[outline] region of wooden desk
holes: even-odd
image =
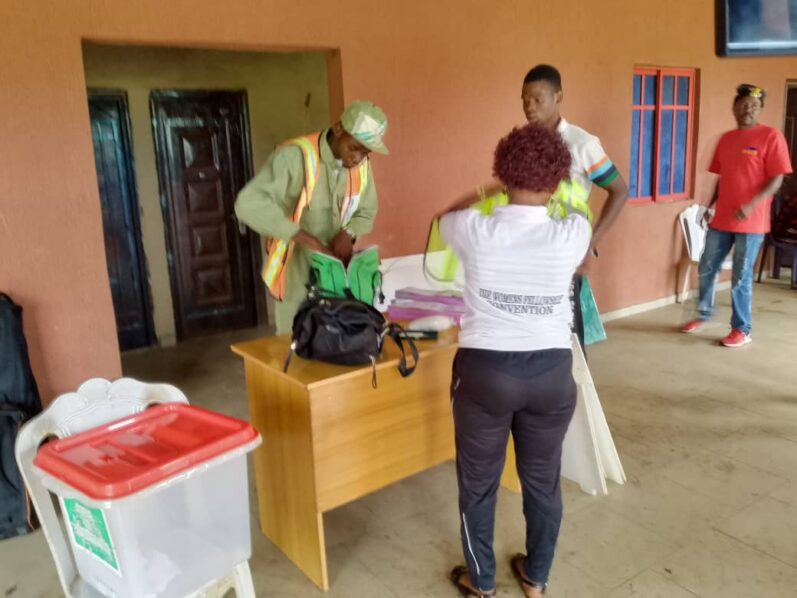
[[[412,376],[402,379],[397,371],[398,351],[388,340],[383,357],[377,364],[377,389],[372,388],[372,366],[345,367],[294,358],[287,374],[282,372],[290,341],[287,336],[266,338],[234,345],[231,350],[244,358],[251,421],[264,439],[254,456],[255,475],[262,532],[322,589],[329,589],[324,538],[323,513],[454,457],[454,440],[449,391],[457,330],[449,330],[436,341],[418,341],[420,356],[418,368]],[[456,488],[452,488],[452,505],[456,505]]]
[[[272,337],[234,345],[231,350],[244,358],[251,421],[263,437],[263,444],[254,452],[255,475],[262,532],[323,590],[328,589],[323,520],[323,513],[454,457],[454,438],[449,391],[453,358],[457,349],[457,330],[451,329],[435,341],[418,341],[420,355],[419,366],[413,375],[403,380],[397,372],[398,350],[389,342],[377,367],[378,388],[372,388],[372,367],[341,367],[294,358],[287,374],[281,372],[290,343],[288,336]],[[607,494],[606,477],[622,485],[626,478],[582,351],[574,335],[574,377],[580,390],[575,414],[564,440],[562,474],[579,484],[588,494]],[[516,472],[514,446],[510,436],[501,485],[518,493],[521,486]],[[452,505],[456,504],[456,488],[452,488]]]

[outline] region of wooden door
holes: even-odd
[[[116,321],[120,350],[126,350],[149,346],[155,343],[149,289],[146,274],[139,222],[139,209],[137,197],[126,94],[122,91],[107,91],[89,90],[89,104],[91,128],[102,213],[107,265]]]
[[[150,94],[161,192],[161,201],[167,233],[167,255],[170,272],[177,334],[180,339],[202,334],[252,326],[257,323],[256,293],[262,294],[262,289],[255,287],[257,260],[255,256],[256,240],[244,227],[240,227],[234,215],[234,202],[237,194],[251,175],[246,92],[157,91]]]

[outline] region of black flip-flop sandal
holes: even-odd
[[[464,566],[457,566],[453,568],[449,574],[449,578],[452,583],[464,598],[492,598],[496,596],[496,589],[489,592],[481,592],[473,589],[460,581],[463,575],[468,575],[468,569]]]
[[[523,571],[523,564],[527,555],[518,553],[510,559],[510,563],[511,569],[522,590],[525,592],[526,588],[540,591],[543,595],[546,592],[547,584],[542,584],[529,580],[525,575]]]

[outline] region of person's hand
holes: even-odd
[[[333,255],[340,259],[344,264],[348,264],[353,254],[354,240],[352,236],[345,230],[341,230],[332,240],[330,244],[330,248]]]
[[[329,255],[333,255],[328,247],[315,237],[304,231],[300,230],[293,238],[293,241],[307,248],[307,249]]]
[[[712,218],[713,218],[715,211],[713,207],[707,207],[703,212],[701,219],[699,223],[702,228],[707,229]]]
[[[752,213],[754,209],[754,205],[750,203],[744,205],[735,212],[736,219],[741,221],[747,219]]]

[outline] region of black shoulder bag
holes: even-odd
[[[387,322],[380,312],[366,303],[350,298],[329,297],[312,290],[307,300],[300,306],[293,323],[291,350],[285,362],[284,371],[288,371],[292,355],[342,365],[358,365],[371,364],[373,368],[372,384],[376,389],[376,361],[381,353],[386,336],[394,340],[401,352],[398,369],[402,377],[410,376],[417,366],[418,358],[417,346],[400,325]],[[407,348],[412,358],[411,365],[407,359]]]
[[[15,443],[18,431],[24,423],[42,411],[40,397],[30,364],[27,345],[23,330],[22,309],[7,295],[0,292],[0,540],[24,534],[38,526],[20,471],[15,460]]]

